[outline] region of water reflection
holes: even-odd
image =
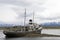
[[[60,40],[60,37],[21,37],[19,38],[0,38],[0,40]]]
[[[6,38],[0,38],[0,40],[6,40]]]
[[[23,37],[21,38],[8,38],[5,40],[60,40],[60,37]]]

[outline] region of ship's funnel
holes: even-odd
[[[29,22],[29,24],[33,24],[32,21],[32,19],[30,19]]]

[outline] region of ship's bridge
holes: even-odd
[[[29,21],[29,24],[25,25],[29,28],[29,31],[34,31],[38,29],[38,28],[42,29],[41,26],[35,23],[34,24],[31,18]]]

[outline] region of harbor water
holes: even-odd
[[[0,40],[60,40],[60,37],[25,37],[13,38],[6,38],[4,34],[3,35],[3,30],[0,30]],[[49,34],[56,35],[60,35],[60,29],[43,29],[42,32],[42,34]]]
[[[22,37],[20,38],[0,38],[0,40],[60,40],[60,37]]]

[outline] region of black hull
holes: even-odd
[[[33,33],[41,34],[41,30],[38,30],[38,31],[26,32],[8,32],[4,31],[3,33],[7,36],[5,37],[24,37],[28,34],[30,33],[35,34]]]
[[[15,32],[3,32],[6,36],[7,37],[24,37],[27,33]]]

